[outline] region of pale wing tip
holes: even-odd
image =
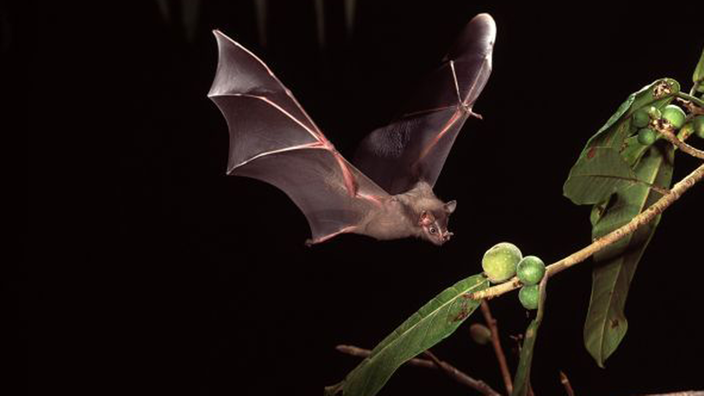
[[[218,84],[218,73],[221,67],[221,62],[223,62],[223,54],[224,48],[227,43],[234,43],[234,41],[220,30],[216,28],[211,31],[215,37],[217,45],[218,51],[218,58],[215,76],[213,83],[207,95],[207,97],[211,99],[219,95],[220,93],[217,88]]]
[[[225,35],[218,29],[214,29],[211,31],[215,37],[218,48],[218,59],[216,69],[216,75],[214,80],[206,96],[211,99],[215,96],[215,83],[217,80],[217,69],[219,69],[219,65],[221,61],[221,54],[220,56],[221,48],[221,42],[220,44],[221,36]]]
[[[233,39],[232,39],[220,30],[221,29],[216,28],[211,31],[218,41],[219,42],[221,41],[219,40],[234,41]]]
[[[496,24],[492,16],[487,13],[483,13],[477,15],[470,20],[458,36],[456,40],[444,59],[446,61],[451,59],[458,60],[465,58],[484,58],[490,60],[492,55],[496,37]]]
[[[223,42],[232,41],[234,41],[233,40],[221,31],[218,29],[213,29],[212,32],[216,39],[216,40],[219,50],[223,43]]]
[[[495,28],[496,24],[495,21],[492,16],[488,13],[481,13],[472,18],[471,22],[477,21],[478,22],[482,22],[492,26]]]
[[[497,26],[495,21],[493,17],[488,13],[482,13],[477,15],[470,21],[470,25],[476,25],[481,24],[483,28],[482,32],[484,36],[489,42],[489,46],[493,47],[495,40],[496,36]]]

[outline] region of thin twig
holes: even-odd
[[[663,212],[690,188],[704,177],[704,165],[701,165],[675,185],[671,190],[643,212],[636,216],[627,224],[596,240],[591,244],[572,254],[546,267],[546,276],[550,277],[587,259],[597,252],[629,235],[642,226],[648,223]],[[522,282],[515,277],[506,282],[472,294],[468,297],[476,300],[493,298],[519,288]]]
[[[678,138],[673,132],[673,128],[669,125],[658,121],[655,125],[655,129],[667,140],[674,145],[683,152],[690,155],[700,159],[704,159],[704,151],[696,149]]]
[[[484,395],[495,396],[500,396],[500,394],[494,390],[487,384],[480,380],[475,379],[446,362],[440,360],[428,350],[424,354],[430,359],[414,358],[406,362],[406,364],[421,367],[433,369],[438,369],[444,372],[451,378],[459,383],[474,389]],[[352,356],[364,358],[368,357],[372,352],[369,350],[349,345],[339,345],[334,348],[341,352]]]
[[[683,107],[685,107],[691,115],[691,116],[695,116],[704,114],[704,107],[700,106],[693,102],[693,101],[681,98],[678,98]]]
[[[560,371],[559,373],[560,377],[560,381],[562,385],[563,385],[568,396],[575,396],[575,394],[568,377],[567,376],[564,372]]]
[[[433,354],[430,350],[427,350],[423,353],[431,359],[436,366],[443,370],[448,376],[458,382],[474,389],[485,395],[496,396],[500,396],[500,394],[494,390],[484,382],[470,377],[453,366],[446,362],[442,361]]]
[[[342,353],[352,356],[363,358],[367,357],[371,354],[371,350],[360,348],[355,346],[347,345],[338,345],[334,348]],[[418,358],[414,358],[406,362],[406,364],[414,366],[427,368],[434,369],[438,369],[438,368],[433,361],[426,359]]]
[[[697,98],[695,95],[691,94],[687,94],[683,92],[680,91],[675,95],[679,98],[685,101],[688,101],[693,103],[700,108],[704,108],[704,100]]]
[[[491,339],[494,351],[498,362],[505,387],[508,394],[513,393],[513,388],[512,377],[508,367],[506,358],[502,346],[501,346],[497,322],[492,315],[487,301],[483,300],[480,307],[485,321],[491,332]]]

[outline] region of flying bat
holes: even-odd
[[[219,56],[216,74],[208,95],[216,104],[226,119],[230,137],[227,174],[255,178],[271,184],[284,191],[305,215],[312,233],[307,245],[324,242],[340,234],[351,233],[366,235],[381,241],[415,236],[441,246],[453,235],[448,229],[448,219],[457,206],[456,201],[444,202],[436,197],[433,188],[454,142],[466,120],[473,115],[473,105],[486,84],[492,69],[492,53],[496,35],[496,24],[489,14],[479,14],[468,23],[437,69],[423,83],[400,116],[395,121],[372,132],[361,142],[352,164],[341,155],[304,110],[292,94],[261,59],[222,32],[215,30]]]

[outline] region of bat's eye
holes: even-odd
[[[429,231],[431,235],[435,235],[437,232],[437,228],[433,227],[431,227],[430,226]]]

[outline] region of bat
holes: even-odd
[[[492,55],[496,34],[496,24],[489,14],[479,14],[468,23],[437,69],[422,84],[399,117],[388,125],[375,130],[362,140],[351,163],[341,155],[304,110],[289,89],[285,87],[266,64],[250,51],[218,30],[214,30],[218,48],[218,62],[214,80],[208,95],[225,117],[230,135],[227,174],[254,178],[271,184],[285,192],[304,214],[309,224],[312,236],[306,241],[307,245],[321,243],[341,234],[352,233],[370,236],[378,240],[386,240],[416,237],[441,246],[454,234],[448,230],[449,217],[456,210],[456,201],[443,202],[433,193],[433,188],[456,138],[469,116],[477,116],[471,109],[487,82],[492,69]]]

